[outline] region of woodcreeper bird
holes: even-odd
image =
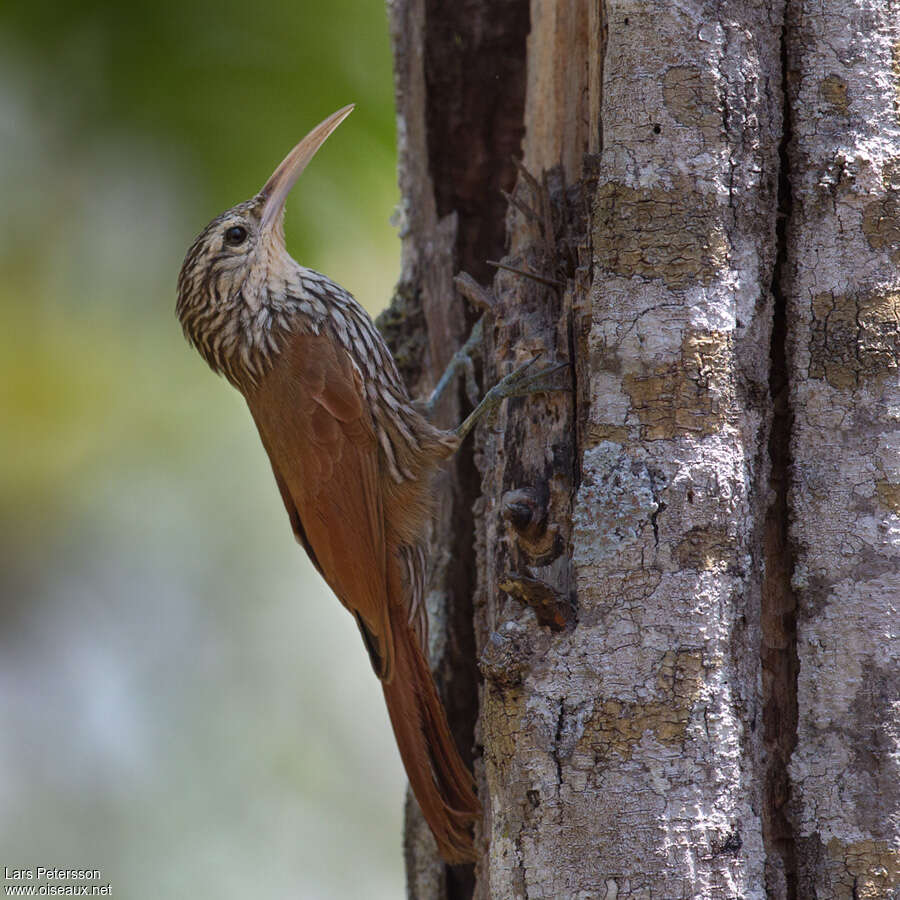
[[[284,247],[283,216],[287,195],[317,150],[353,109],[352,104],[329,116],[296,145],[256,196],[218,216],[201,232],[186,255],[178,280],[177,313],[187,338],[216,373],[221,373],[244,395],[265,448],[295,535],[338,598],[355,618],[376,674],[380,678],[392,726],[411,787],[444,859],[451,864],[475,860],[472,828],[481,811],[471,777],[457,750],[427,662],[427,615],[424,602],[426,564],[423,533],[430,511],[430,476],[456,449],[478,418],[509,396],[537,392],[544,372],[530,373],[527,363],[501,381],[455,431],[444,431],[431,424],[413,404],[387,346],[369,316],[348,292],[322,275],[295,262]]]

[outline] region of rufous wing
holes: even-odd
[[[346,352],[329,335],[297,334],[288,337],[270,372],[246,398],[269,458],[295,534],[340,601],[355,615],[377,675],[388,682],[393,674],[394,651],[387,590],[386,554],[381,491],[378,475],[378,447],[370,413],[364,399],[361,379]]]
[[[297,538],[343,604],[355,615],[375,670],[380,677],[395,737],[414,793],[445,860],[452,863],[471,862],[476,858],[472,828],[481,812],[470,774],[458,753],[417,634],[410,625],[403,601],[406,591],[400,556],[388,558],[377,440],[360,378],[347,353],[327,336],[295,335],[289,339],[271,370],[256,389],[246,395]]]

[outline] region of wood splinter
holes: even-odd
[[[527,269],[518,268],[498,261],[487,260],[488,265],[508,271],[552,287],[562,288],[564,286],[561,281],[547,277]]]
[[[520,573],[507,573],[498,585],[501,590],[533,609],[540,624],[554,631],[561,631],[574,621],[574,612],[569,598],[561,594],[551,586],[540,580]]]

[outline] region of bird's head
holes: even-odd
[[[266,319],[268,295],[273,284],[289,278],[293,263],[284,247],[283,214],[288,194],[318,149],[355,107],[349,105],[335,112],[309,132],[289,153],[256,196],[234,207],[212,220],[194,241],[186,256],[179,275],[176,311],[189,341],[194,344],[214,370],[230,373],[226,357],[241,350],[240,344],[252,322]]]

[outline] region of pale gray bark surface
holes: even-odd
[[[426,392],[475,317],[452,281],[464,269],[490,292],[482,378],[486,385],[534,354],[571,363],[571,392],[517,399],[475,437],[444,478],[433,540],[433,660],[462,749],[472,752],[485,814],[476,871],[445,869],[411,803],[406,844],[410,896],[417,898],[871,898],[896,896],[899,884],[897,549],[900,542],[899,229],[898,8],[887,3],[639,2],[584,0],[392,0],[404,221],[404,267],[399,294],[385,325],[410,381]],[[466,403],[461,391],[440,414],[454,424]]]
[[[789,235],[788,299],[794,472],[791,501],[796,548],[794,584],[798,597],[798,735],[790,767],[801,895],[819,898],[880,898],[900,895],[900,631],[898,627],[900,520],[900,285],[897,266],[900,261],[900,104],[897,97],[900,66],[900,4],[852,0],[807,1],[793,7],[788,40],[792,116],[791,181],[794,198]]]
[[[491,806],[490,855],[481,884],[484,896],[564,897],[591,890],[598,896],[763,897],[765,857],[761,819],[759,618],[762,583],[761,513],[765,499],[770,292],[775,255],[776,173],[780,130],[778,32],[763,4],[731,3],[701,8],[609,3],[605,9],[606,48],[603,69],[599,156],[591,160],[591,231],[584,254],[591,279],[567,278],[562,309],[585,311],[572,322],[577,368],[579,482],[571,510],[561,504],[550,521],[573,524],[567,543],[577,610],[577,626],[548,637],[529,609],[497,592],[492,559],[507,560],[496,517],[483,518],[488,558],[482,585],[488,631],[517,632],[534,647],[518,685],[487,678],[481,718]],[[552,428],[534,427],[536,412],[521,406],[501,433],[484,441],[485,494],[498,503],[507,480],[544,456]],[[552,166],[558,151],[539,131],[526,130],[524,157],[534,168]],[[535,3],[528,60],[554,67],[553,55],[539,52],[547,10]],[[530,79],[525,119],[544,117],[560,95],[541,97],[539,77]],[[571,119],[587,121],[593,98],[587,92]],[[519,427],[525,438],[501,456],[509,430]],[[566,180],[581,178],[581,154],[572,154]],[[536,477],[561,479],[555,458]],[[524,302],[512,294],[508,316],[515,319]],[[511,278],[502,277],[498,290],[507,299]],[[535,93],[542,112],[528,116]]]

